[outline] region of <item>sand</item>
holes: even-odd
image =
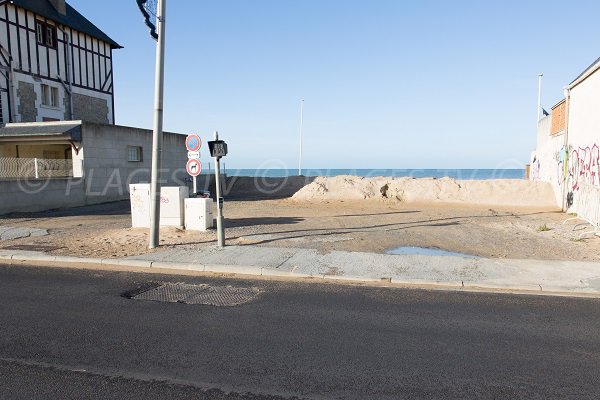
[[[272,189],[276,183],[280,191],[274,194],[255,184],[255,178],[237,179],[230,192],[245,200],[233,200],[227,195],[225,203],[226,236],[228,245],[313,248],[324,253],[337,250],[381,253],[400,246],[416,246],[439,249],[486,257],[591,261],[600,260],[600,239],[577,240],[582,228],[575,227],[580,221],[562,222],[571,217],[557,210],[550,185],[522,180],[460,181],[451,179],[361,178],[347,176],[334,178],[300,178],[289,182],[284,178],[265,181]],[[47,229],[49,236],[0,241],[0,249],[12,246],[47,246],[50,254],[116,258],[147,253],[148,229],[132,229],[128,201],[59,211],[0,217],[0,225]],[[170,248],[185,250],[215,245],[216,231],[200,232],[185,231],[164,227],[161,231],[161,249]],[[269,196],[283,198],[267,200]]]
[[[225,201],[227,245],[308,248],[312,248],[324,253],[337,250],[381,253],[400,246],[420,246],[495,258],[511,258],[594,261],[600,260],[600,240],[596,238],[577,240],[582,228],[574,229],[578,221],[562,222],[569,217],[563,213],[535,208],[489,207],[447,203],[407,204],[402,202],[357,200],[309,202],[285,200]],[[22,216],[0,217],[0,225],[48,229],[49,236],[0,241],[0,248],[25,245],[52,247],[51,254],[109,258],[132,256],[147,253],[148,229],[132,229],[128,201],[110,204]],[[186,250],[216,245],[216,231],[202,232],[183,231],[164,227],[161,231],[161,248]]]
[[[335,177],[319,177],[295,193],[292,198],[296,202],[359,200],[375,200],[408,203],[440,203],[473,205],[529,207],[556,208],[555,197],[550,183],[521,180],[457,180],[450,178],[424,178],[420,179],[410,178],[396,178],[382,177],[364,178],[352,176],[339,176]]]

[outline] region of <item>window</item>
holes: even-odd
[[[41,21],[36,21],[36,31],[37,43],[44,46],[52,48],[57,48],[57,38],[56,27]]]
[[[59,107],[59,98],[58,87],[53,87],[42,83],[41,88],[41,99],[42,105],[46,106],[55,107]]]
[[[50,105],[53,107],[58,107],[58,88],[55,87],[51,87],[50,94]]]
[[[142,162],[142,147],[134,146],[128,146],[128,161],[131,162]]]
[[[44,37],[44,24],[36,21],[36,31],[37,35],[36,35],[38,43],[43,45],[45,44]]]
[[[552,106],[551,119],[551,134],[554,135],[558,134],[562,132],[566,129],[566,117],[567,109],[566,100],[562,100],[562,101],[553,107]]]

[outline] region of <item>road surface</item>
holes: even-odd
[[[446,292],[303,283],[176,276],[135,273],[0,265],[0,399],[236,399],[387,399],[418,398],[441,399],[467,398],[478,399],[515,398],[600,399],[600,300]],[[121,294],[157,279],[161,281],[260,288],[262,294],[253,302],[233,308],[133,300]]]

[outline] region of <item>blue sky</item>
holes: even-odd
[[[229,144],[228,168],[297,167],[300,99],[305,98],[304,166],[310,168],[522,168],[535,146],[535,118],[537,95],[537,73],[544,72],[543,104],[547,110],[562,96],[562,88],[600,55],[598,17],[600,10],[598,1],[506,1],[296,0],[221,0],[217,1],[169,0],[168,11],[165,112],[165,130],[184,133],[198,133],[207,140],[216,129]],[[150,39],[134,0],[72,0],[68,2],[126,48],[115,52],[116,123],[151,128],[152,120],[155,42]]]

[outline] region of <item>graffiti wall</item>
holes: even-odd
[[[575,149],[570,148],[567,150],[569,155],[566,170],[567,175],[564,181],[567,186],[567,190],[571,195],[572,199],[585,183],[590,186],[600,186],[599,174],[600,172],[599,166],[600,154],[598,145],[594,143],[593,145],[584,147],[579,147]],[[572,202],[567,205],[572,206]]]
[[[561,151],[564,145],[564,135],[550,135],[551,123],[551,117],[546,117],[540,121],[538,128],[537,143],[536,150],[531,154],[530,167],[530,179],[548,182],[552,184],[555,194],[557,208],[562,206],[562,193],[561,182],[563,174],[559,164],[560,160],[565,160],[564,151]]]
[[[556,153],[554,158],[557,168],[557,185],[567,193],[567,206],[570,208],[573,204],[574,197],[584,184],[590,186],[600,186],[600,147],[595,143],[588,146],[575,148],[571,145],[561,147],[560,151]]]
[[[570,96],[568,106],[567,129],[568,137],[564,131],[557,134],[551,135],[551,116],[542,119],[538,126],[536,150],[531,155],[531,179],[547,181],[553,184],[558,204],[565,203],[570,212],[578,212],[577,208],[589,208],[578,201],[578,194],[585,189],[586,193],[600,188],[600,113],[597,106],[600,95],[600,69],[570,88]]]
[[[548,156],[550,149],[539,149],[532,153],[531,170],[531,179],[551,182],[557,195],[557,204],[560,204],[560,200],[562,196],[566,196],[566,204],[569,209],[573,206],[575,197],[583,185],[600,187],[600,147],[597,143],[593,143],[587,146],[581,146],[575,147],[571,145],[568,146],[562,145],[559,150],[554,151],[552,156]],[[554,138],[556,142],[565,138],[561,137]],[[554,146],[550,145],[546,147],[554,147],[558,144],[555,143]],[[545,163],[547,168],[543,168]]]

